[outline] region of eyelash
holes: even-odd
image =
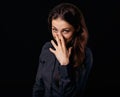
[[[69,31],[70,30],[65,30],[62,32],[68,33]]]
[[[61,32],[66,33],[71,32],[68,30],[64,30]],[[57,32],[57,29],[52,28],[53,33],[54,32]]]

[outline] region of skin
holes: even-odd
[[[71,52],[72,47],[70,47],[67,49],[66,47],[67,43],[71,41],[73,36],[73,34],[75,31],[74,27],[67,22],[61,19],[62,18],[56,18],[58,19],[53,19],[52,22],[52,35],[56,41],[58,43],[56,44],[52,39],[51,42],[52,44],[55,49],[55,50],[51,48],[50,49],[50,50],[56,57],[62,66],[65,66],[69,64],[69,59]]]

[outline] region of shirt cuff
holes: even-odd
[[[60,77],[64,79],[70,78],[69,77],[71,66],[69,64],[65,66],[60,65],[59,72],[60,70]]]

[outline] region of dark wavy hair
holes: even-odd
[[[50,30],[51,30],[52,24],[52,20],[55,19],[60,18],[67,22],[73,26],[75,30],[72,41],[70,42],[70,46],[74,47],[72,48],[72,52],[70,58],[71,65],[72,63],[74,67],[78,67],[79,66],[83,63],[85,56],[85,48],[87,43],[88,37],[88,32],[85,22],[84,18],[82,13],[78,7],[70,3],[62,3],[58,5],[51,10],[48,17],[48,25]]]

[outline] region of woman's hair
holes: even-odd
[[[49,14],[48,19],[48,25],[51,31],[52,21],[54,19],[60,18],[67,22],[74,27],[75,31],[73,35],[73,40],[72,38],[71,44],[73,48],[72,47],[72,52],[70,58],[70,62],[75,66],[73,67],[77,67],[79,66],[83,63],[85,56],[85,48],[87,43],[88,37],[88,33],[84,18],[82,13],[78,7],[70,3],[62,3],[53,8]]]

